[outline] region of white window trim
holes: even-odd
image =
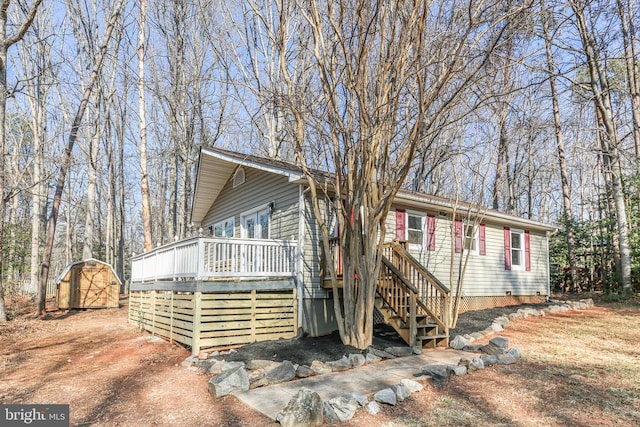
[[[230,222],[231,222],[232,226],[233,233],[231,237],[235,237],[235,217],[232,216],[223,220],[216,222],[211,226],[210,227],[211,235],[215,237],[229,237],[225,235],[223,236],[215,236],[215,229],[216,227],[221,225],[224,233],[225,231],[226,233],[225,223]]]
[[[246,238],[246,231],[243,219],[248,216],[257,214],[258,212],[266,210],[268,211],[269,203],[267,203],[243,212],[239,214],[240,222],[240,234],[241,238]],[[267,239],[271,239],[271,218],[269,218],[269,227],[267,235],[268,235]]]
[[[511,262],[511,269],[517,271],[525,271],[525,266],[526,262],[525,257],[526,256],[525,251],[525,231],[521,229],[510,229],[510,237],[509,235],[510,240]],[[514,232],[521,235],[521,240],[520,238],[521,246],[518,250],[520,251],[520,257],[519,257],[521,264],[517,265],[514,262],[513,250],[514,252],[512,236]]]
[[[426,220],[427,216],[425,213],[417,211],[405,210],[405,239],[408,243],[410,249],[426,250],[426,246],[427,230],[426,231],[427,222]],[[421,221],[422,229],[422,241],[420,244],[414,243],[409,243],[409,215],[416,217],[420,217]]]
[[[473,222],[463,222],[463,251],[468,253],[473,256],[478,256],[480,252],[479,251],[480,240],[479,239],[479,231],[480,225]],[[467,235],[467,227],[473,227],[473,237],[472,237],[474,244],[475,249],[467,249],[466,245]]]

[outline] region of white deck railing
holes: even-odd
[[[132,258],[132,282],[140,282],[183,279],[204,280],[216,278],[235,278],[244,277],[249,278],[293,276],[295,272],[295,257],[297,245],[295,241],[250,239],[226,238],[191,238],[157,248]]]

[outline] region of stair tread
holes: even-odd
[[[417,339],[423,340],[432,339],[448,338],[448,334],[440,334],[438,335],[431,335],[421,336],[417,336]]]

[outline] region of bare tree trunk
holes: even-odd
[[[7,88],[7,52],[10,47],[21,40],[31,25],[42,0],[35,0],[29,8],[24,8],[28,11],[23,22],[19,26],[17,32],[11,36],[7,36],[7,30],[8,18],[7,14],[10,3],[10,0],[3,0],[0,4],[0,322],[7,320],[7,316],[4,295],[4,281],[3,256],[5,244],[5,226],[6,204],[10,196],[6,190],[6,173],[5,156],[7,151],[6,118]]]
[[[146,20],[146,0],[140,0],[140,17],[137,56],[138,54],[138,80],[139,102],[139,119],[140,143],[139,147],[140,155],[141,179],[142,213],[144,241],[144,247],[145,251],[153,249],[153,241],[151,211],[151,201],[148,178],[147,151],[147,138],[145,98],[145,58],[146,46],[145,42]]]
[[[620,254],[620,290],[625,293],[631,292],[631,254],[629,242],[629,233],[622,179],[622,172],[619,160],[620,158],[616,125],[613,116],[608,80],[601,61],[599,49],[585,15],[585,5],[579,4],[572,0],[570,4],[575,14],[577,27],[580,35],[589,73],[589,83],[595,107],[599,115],[602,126],[602,133],[605,153],[609,158],[611,179],[607,186],[611,189],[616,211],[616,223],[618,242]]]
[[[64,187],[73,149],[77,138],[77,134],[85,111],[93,90],[94,85],[99,76],[112,33],[119,20],[125,1],[119,0],[112,12],[106,27],[103,39],[96,57],[91,74],[72,124],[63,159],[60,168],[49,218],[47,226],[47,234],[41,272],[39,292],[37,298],[37,315],[43,315],[46,310],[46,288],[54,242],[57,219]]]
[[[89,139],[89,148],[87,152],[88,160],[87,164],[88,174],[88,180],[86,200],[83,249],[82,256],[83,259],[93,258],[94,228],[96,221],[95,217],[97,212],[96,203],[97,172],[100,140],[104,130],[104,119],[100,112],[101,105],[104,101],[102,96],[95,102],[97,103],[94,117],[95,132]]]
[[[636,158],[640,158],[640,75],[639,54],[637,50],[637,39],[634,18],[638,19],[634,14],[633,1],[629,0],[624,1],[622,0],[617,0],[617,6],[618,12],[621,22],[621,27],[623,39],[624,53],[627,76],[627,83],[631,101],[632,122],[634,143]]]
[[[569,176],[566,159],[561,120],[555,71],[556,67],[551,46],[551,40],[549,32],[549,24],[550,16],[548,15],[543,17],[543,32],[552,102],[553,115],[557,149],[558,160],[560,169],[561,187],[563,199],[563,219],[566,232],[567,250],[567,255],[570,271],[571,286],[576,290],[577,282],[577,261],[575,253],[575,236],[574,232],[571,193],[569,181]],[[542,8],[545,9],[544,4],[542,0]]]

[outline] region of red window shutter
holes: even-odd
[[[400,209],[396,209],[396,239],[401,240],[406,240],[406,214],[405,210]]]
[[[527,271],[531,271],[530,249],[530,232],[526,229],[524,233],[525,259],[525,270]]]
[[[482,255],[486,255],[486,228],[485,224],[480,224],[478,234],[479,232],[479,254]]]
[[[434,251],[436,247],[435,237],[436,229],[436,218],[432,215],[427,215],[427,249],[430,251]]]
[[[510,232],[510,228],[508,227],[504,227],[504,250],[505,266],[505,270],[511,270],[512,265],[511,254],[510,241],[511,237]]]
[[[455,242],[455,253],[461,253],[463,244],[462,245],[463,239],[463,224],[461,220],[455,220],[454,232]]]

